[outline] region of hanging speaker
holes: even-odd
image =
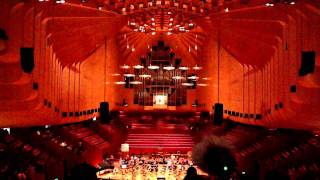
[[[130,80],[129,77],[125,77],[125,88],[129,88],[130,84],[129,85]]]
[[[175,68],[178,68],[179,67],[181,63],[181,59],[176,58],[178,59],[175,60]]]
[[[303,50],[301,57],[301,65],[299,71],[299,76],[304,76],[310,73],[313,73],[315,69],[315,51],[310,51],[304,52]]]
[[[164,41],[158,41],[158,47],[164,47]]]
[[[172,51],[170,54],[170,59],[174,59],[173,58],[175,55],[174,51],[173,53]]]
[[[110,122],[109,113],[109,103],[107,102],[101,102],[100,105],[100,114],[101,122],[104,123],[108,123]]]
[[[147,66],[146,63],[146,59],[144,58],[140,58],[141,64],[142,66],[146,67]]]
[[[216,125],[221,125],[223,120],[223,104],[219,103],[217,103],[214,105],[214,109],[213,124]]]
[[[26,73],[30,73],[29,74],[33,71],[34,67],[34,49],[32,48],[20,48],[20,62],[22,70]]]

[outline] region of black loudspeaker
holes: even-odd
[[[315,69],[315,51],[308,51],[306,52],[302,52],[301,62],[301,66],[299,70],[299,76],[304,76],[310,73],[313,73]]]
[[[33,71],[34,67],[34,49],[32,48],[20,48],[20,62],[22,70],[26,73],[30,73],[29,74]]]
[[[141,64],[142,66],[146,67],[147,66],[146,62],[146,58],[140,58]]]
[[[216,125],[220,125],[222,124],[223,116],[223,104],[219,103],[217,103],[214,105],[214,109],[213,124]]]
[[[164,41],[158,41],[158,47],[164,47]]]
[[[175,55],[174,51],[173,53],[172,51],[170,54],[170,59],[173,59]]]
[[[107,102],[101,102],[100,105],[100,110],[101,108],[100,113],[101,122],[104,123],[108,123],[110,122],[109,113],[109,103]]]
[[[125,88],[129,88],[130,86],[129,81],[130,83],[130,81],[129,77],[125,77]]]
[[[175,60],[175,68],[178,68],[179,67],[181,63],[181,59],[176,58],[178,59]]]

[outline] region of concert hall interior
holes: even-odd
[[[33,180],[150,179],[183,180],[213,179],[222,180],[255,179],[269,180],[320,179],[320,0],[0,0],[0,180]]]

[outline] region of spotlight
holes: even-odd
[[[223,169],[224,171],[228,171],[228,167],[226,166],[224,166]]]
[[[268,7],[273,7],[275,5],[271,3],[269,3],[264,4]]]
[[[56,0],[57,5],[58,4],[62,4],[65,3],[65,0]]]

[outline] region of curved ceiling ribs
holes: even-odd
[[[164,40],[166,44],[168,44],[176,53],[176,55],[183,58],[185,62],[191,62],[193,65],[197,63],[197,59],[203,46],[206,36],[205,32],[199,27],[187,33],[183,33],[168,35],[162,34],[164,35],[154,35],[136,32],[132,32],[127,28],[123,28],[123,30],[119,33],[117,38],[119,47],[121,49],[123,56],[123,63],[130,64],[130,61],[136,61],[148,51],[149,51],[151,46],[157,42],[160,39]],[[189,53],[189,46],[192,49]],[[136,48],[132,51],[132,47]],[[197,50],[194,48],[197,47]]]

